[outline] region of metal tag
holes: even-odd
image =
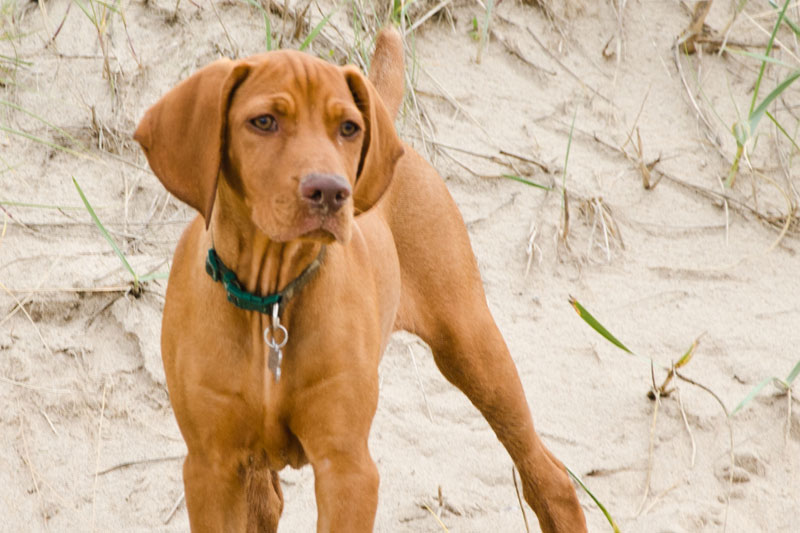
[[[278,315],[279,307],[277,303],[273,307],[271,326],[265,329],[263,334],[265,343],[269,346],[269,351],[267,364],[270,371],[273,375],[276,383],[280,380],[281,374],[281,365],[283,357],[282,349],[288,341],[288,331],[280,322]],[[278,342],[275,335],[280,331],[283,335],[282,341]]]
[[[280,381],[282,357],[283,359],[282,349],[278,345],[273,342],[269,342],[268,367],[270,371],[273,375],[276,382]]]

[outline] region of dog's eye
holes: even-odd
[[[251,120],[250,119],[250,123],[257,128],[264,131],[277,131],[277,122],[273,116],[269,115],[262,115]]]
[[[341,124],[340,128],[340,132],[342,136],[347,137],[351,137],[355,135],[359,131],[360,127],[354,122],[350,121],[346,121]]]

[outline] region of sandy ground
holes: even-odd
[[[800,164],[788,141],[765,118],[753,153],[723,203],[719,193],[736,148],[729,129],[749,105],[760,62],[740,54],[674,56],[673,45],[692,17],[679,2],[570,2],[554,11],[529,2],[503,1],[494,14],[492,39],[479,64],[472,20],[485,12],[475,1],[458,0],[417,28],[408,40],[416,104],[410,98],[397,127],[441,171],[467,222],[491,306],[519,367],[538,430],[554,452],[585,481],[626,532],[800,532],[800,412],[796,399],[770,385],[732,419],[725,415],[763,378],[787,375],[800,357],[799,225],[786,217],[797,206]],[[167,196],[130,137],[138,118],[167,88],[220,55],[246,55],[264,50],[263,22],[258,12],[243,2],[179,1],[121,2],[102,32],[111,77],[104,76],[104,56],[97,31],[78,3],[0,1],[0,197],[4,222],[0,255],[0,531],[185,531],[189,527],[184,505],[168,516],[182,494],[181,459],[186,450],[170,410],[158,348],[165,281],[149,282],[140,299],[120,291],[131,279],[88,216],[71,181],[77,179],[137,273],[166,272],[179,233],[194,213]],[[397,334],[381,366],[381,396],[369,446],[382,474],[376,531],[443,531],[423,505],[429,505],[451,532],[525,531],[511,476],[511,462],[481,416],[437,371],[426,346],[408,334]],[[312,531],[316,518],[311,470],[283,471],[286,506],[280,531]],[[312,45],[313,53],[342,62],[354,42],[352,4],[346,1]],[[765,2],[751,2],[729,31],[730,42],[756,44],[752,52],[762,54],[776,15]],[[681,380],[658,404],[650,400],[652,357],[656,382],[699,336],[695,357],[680,372],[703,387]],[[760,99],[800,63],[797,40],[786,30],[773,54],[791,67],[769,67]],[[597,335],[575,313],[567,299],[574,296],[640,356],[628,356]],[[770,108],[790,135],[798,133],[799,83]],[[275,32],[291,35],[305,0],[271,14]],[[592,532],[611,529],[587,494],[578,490]],[[717,1],[705,22],[720,32],[731,18],[731,2]],[[312,26],[334,7],[324,0],[306,10]],[[511,173],[555,188],[552,193],[499,177]],[[565,241],[561,185],[567,188],[568,229]],[[641,166],[648,165],[656,188],[644,189]],[[437,3],[431,1],[411,10],[413,22]],[[311,27],[299,24],[298,38],[283,45],[296,48]],[[572,120],[574,126],[565,179],[564,163]]]

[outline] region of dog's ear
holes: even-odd
[[[235,88],[244,80],[250,70],[247,64],[226,59],[221,59],[203,68],[173,88],[148,110],[136,129],[134,138],[142,146],[152,170],[169,192],[198,211],[203,215],[208,226],[215,198],[217,182],[224,146],[228,107]]]
[[[404,154],[404,149],[396,133],[393,122],[375,87],[358,69],[352,66],[343,67],[346,80],[366,125],[363,146],[353,193],[354,205],[356,214],[366,211],[377,202],[389,186],[398,160]]]

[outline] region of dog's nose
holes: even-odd
[[[303,178],[300,184],[300,193],[305,200],[314,208],[325,211],[334,212],[338,211],[351,195],[351,188],[348,182],[342,177],[337,175],[313,173]]]

